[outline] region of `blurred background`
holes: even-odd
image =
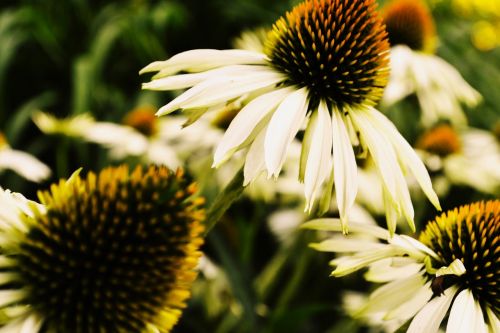
[[[108,165],[123,163],[137,164],[145,161],[136,157],[112,158],[107,147],[63,134],[43,134],[32,120],[40,110],[59,118],[91,115],[95,121],[121,124],[129,111],[146,107],[156,109],[172,99],[173,93],[141,91],[141,83],[148,79],[138,75],[139,70],[152,61],[165,59],[181,51],[203,48],[230,49],[234,40],[244,31],[263,27],[268,29],[276,19],[299,1],[287,0],[192,0],[174,1],[122,0],[118,1],[50,0],[2,0],[0,4],[0,132],[9,148],[31,154],[51,169],[51,175],[39,183],[27,180],[11,167],[0,172],[0,186],[25,194],[28,198],[35,199],[37,190],[47,189],[50,183],[60,178],[66,178],[77,168],[97,171]],[[207,239],[200,277],[195,285],[191,302],[173,332],[365,332],[368,327],[344,314],[345,290],[366,291],[371,287],[362,284],[361,274],[339,279],[328,278],[330,255],[314,252],[306,246],[318,236],[310,232],[296,231],[295,227],[304,220],[302,196],[292,196],[277,191],[265,196],[247,193],[234,205]],[[484,99],[478,107],[465,110],[470,126],[488,131],[500,138],[500,3],[495,0],[429,0],[428,5],[435,19],[438,38],[436,54],[455,67],[470,85],[480,92]],[[409,142],[415,145],[423,130],[419,125],[416,99],[411,97],[384,110]],[[448,184],[441,198],[443,210],[476,200],[498,196],[498,192],[485,191],[463,184]],[[194,178],[205,184],[202,188],[210,203],[225,183],[206,184],[211,171],[205,175],[193,174]],[[421,226],[436,213],[425,200],[415,200],[417,221]],[[384,226],[384,216],[373,211],[374,220]]]

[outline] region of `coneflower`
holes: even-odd
[[[386,231],[379,227],[351,223],[351,229],[355,237],[340,239],[336,237],[311,246],[317,250],[345,254],[330,263],[335,267],[332,276],[343,276],[366,267],[370,268],[365,275],[366,280],[385,284],[373,291],[365,303],[355,314],[361,317],[378,318],[391,323],[397,327],[412,319],[407,332],[433,333],[438,331],[449,310],[449,315],[446,326],[446,333],[491,332],[498,332],[500,328],[499,314],[500,310],[500,201],[496,200],[470,204],[448,211],[427,224],[418,241],[405,235],[396,235],[388,240]],[[304,228],[332,231],[341,231],[340,221],[328,219],[307,222]]]
[[[90,173],[83,179],[76,173],[68,180],[52,185],[50,190],[39,194],[41,204],[30,202],[19,195],[2,190],[0,194],[1,225],[0,284],[1,306],[9,320],[0,332],[68,332],[83,333],[106,332],[169,332],[178,320],[190,294],[190,287],[196,276],[195,266],[200,255],[199,249],[202,241],[204,211],[199,207],[203,200],[192,198],[197,188],[184,178],[182,171],[173,172],[164,167],[151,166],[147,168],[138,167],[132,172],[125,166],[102,170],[99,174]]]
[[[445,61],[434,54],[436,49],[437,37],[433,19],[427,7],[419,0],[393,0],[382,10],[385,23],[387,27],[389,41],[391,46],[390,56],[391,74],[382,102],[386,105],[391,105],[414,93],[417,97],[421,108],[421,121],[424,126],[429,127],[442,119],[449,120],[456,125],[466,124],[467,120],[462,110],[461,102],[470,107],[476,106],[481,99],[481,95],[465,81],[457,70]]]
[[[230,124],[215,152],[214,166],[220,165],[240,149],[247,149],[244,171],[246,185],[265,169],[269,177],[278,177],[286,157],[288,148],[299,131],[305,128],[300,164],[299,179],[305,183],[306,210],[310,212],[320,196],[320,211],[327,211],[334,185],[341,217],[345,227],[347,213],[354,202],[358,187],[356,162],[353,146],[372,155],[384,183],[384,194],[390,214],[389,228],[394,231],[396,216],[404,216],[413,226],[413,208],[400,163],[404,163],[415,175],[427,196],[438,207],[438,201],[425,168],[412,149],[392,125],[374,106],[382,95],[388,76],[388,42],[381,16],[377,13],[375,0],[309,0],[298,5],[276,22],[268,35],[264,53],[244,50],[192,50],[176,55],[165,61],[155,62],[145,67],[140,73],[159,72],[142,88],[154,90],[172,90],[190,88],[158,111],[159,116],[181,109],[194,121],[203,113],[222,107],[234,100],[243,98],[245,105]]]

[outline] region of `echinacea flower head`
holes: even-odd
[[[493,133],[484,130],[472,128],[455,129],[448,124],[441,124],[425,131],[416,143],[416,149],[422,157],[429,170],[435,172],[437,178],[442,173],[441,181],[444,189],[448,188],[448,184],[465,185],[485,193],[490,193],[494,195],[500,194],[500,158],[500,144]]]
[[[157,119],[155,116],[155,108],[148,106],[144,106],[134,109],[126,114],[122,121],[124,125],[130,126],[147,137],[151,137],[156,134],[158,129]]]
[[[436,35],[434,21],[427,7],[421,2],[417,0],[398,0],[392,2],[388,5],[383,13],[384,20],[388,34],[390,45],[393,46],[402,44],[407,46],[413,50],[432,53],[435,51]]]
[[[385,23],[387,27],[389,41],[391,46],[390,57],[390,78],[381,103],[389,107],[410,95],[415,93],[421,109],[421,122],[427,128],[442,120],[448,120],[457,125],[466,125],[467,121],[462,109],[462,103],[471,108],[475,106],[481,101],[481,95],[466,82],[461,75],[453,66],[434,54],[436,50],[437,38],[435,31],[434,21],[426,5],[420,0],[391,0],[383,10]]]
[[[244,106],[232,120],[214,154],[214,166],[218,166],[230,158],[237,151],[246,149],[246,159],[244,167],[245,185],[252,181],[264,170],[269,177],[277,178],[285,161],[289,147],[299,131],[304,129],[298,179],[304,182],[306,210],[310,212],[316,203],[321,213],[328,209],[334,185],[341,218],[345,225],[347,213],[354,202],[358,187],[356,162],[353,147],[371,154],[384,181],[386,201],[390,211],[390,230],[394,229],[396,217],[403,216],[413,225],[413,208],[400,163],[405,163],[416,176],[424,191],[435,205],[439,204],[424,166],[390,121],[373,107],[381,96],[388,77],[388,44],[386,32],[374,0],[307,0],[294,8],[275,23],[266,40],[264,53],[245,50],[193,50],[184,52],[164,61],[155,62],[145,67],[140,73],[157,72],[152,81],[144,84],[142,88],[154,90],[173,90],[190,88],[157,111],[157,115],[165,115],[180,109],[193,121],[203,113],[219,109],[235,100],[240,100]]]
[[[418,140],[416,144],[417,148],[424,150],[442,157],[447,156],[451,154],[459,152],[461,149],[461,142],[457,131],[453,129],[450,125],[446,124],[442,124],[437,126],[434,128],[425,132]]]
[[[200,207],[202,200],[193,198],[196,189],[195,185],[186,180],[181,170],[174,172],[164,167],[151,166],[147,168],[138,167],[131,172],[124,166],[105,169],[97,174],[90,172],[83,179],[77,172],[68,180],[52,185],[50,191],[39,192],[40,205],[6,191],[0,191],[1,221],[0,256],[1,278],[0,291],[2,309],[9,319],[0,332],[135,332],[168,333],[178,320],[190,294],[190,287],[196,276],[195,266],[201,254],[198,249],[202,242],[204,212]]]
[[[340,239],[336,237],[310,246],[320,251],[333,252],[344,254],[330,262],[335,267],[332,276],[343,276],[364,268],[368,268],[364,278],[369,281],[384,284],[371,293],[364,305],[355,312],[356,315],[370,319],[378,318],[382,324],[389,321],[392,327],[400,327],[410,320],[408,332],[436,333],[447,314],[446,332],[497,332],[500,328],[500,286],[499,282],[500,266],[500,200],[484,202],[479,202],[459,207],[444,213],[428,223],[418,240],[404,235],[395,235],[391,238],[387,238],[387,233],[383,228],[350,223],[355,237]],[[305,224],[305,228],[334,231],[342,230],[339,222],[324,219],[312,221]]]

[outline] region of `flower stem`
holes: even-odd
[[[214,201],[210,207],[207,213],[207,217],[205,223],[205,234],[208,234],[212,228],[213,228],[223,215],[240,196],[244,190],[243,183],[244,176],[243,175],[243,168],[241,168],[222,192],[218,194]]]

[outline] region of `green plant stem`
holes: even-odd
[[[222,192],[217,196],[207,212],[207,217],[205,221],[205,234],[208,234],[213,227],[214,227],[223,215],[240,196],[244,190],[243,183],[244,176],[243,175],[243,168],[241,168]]]

